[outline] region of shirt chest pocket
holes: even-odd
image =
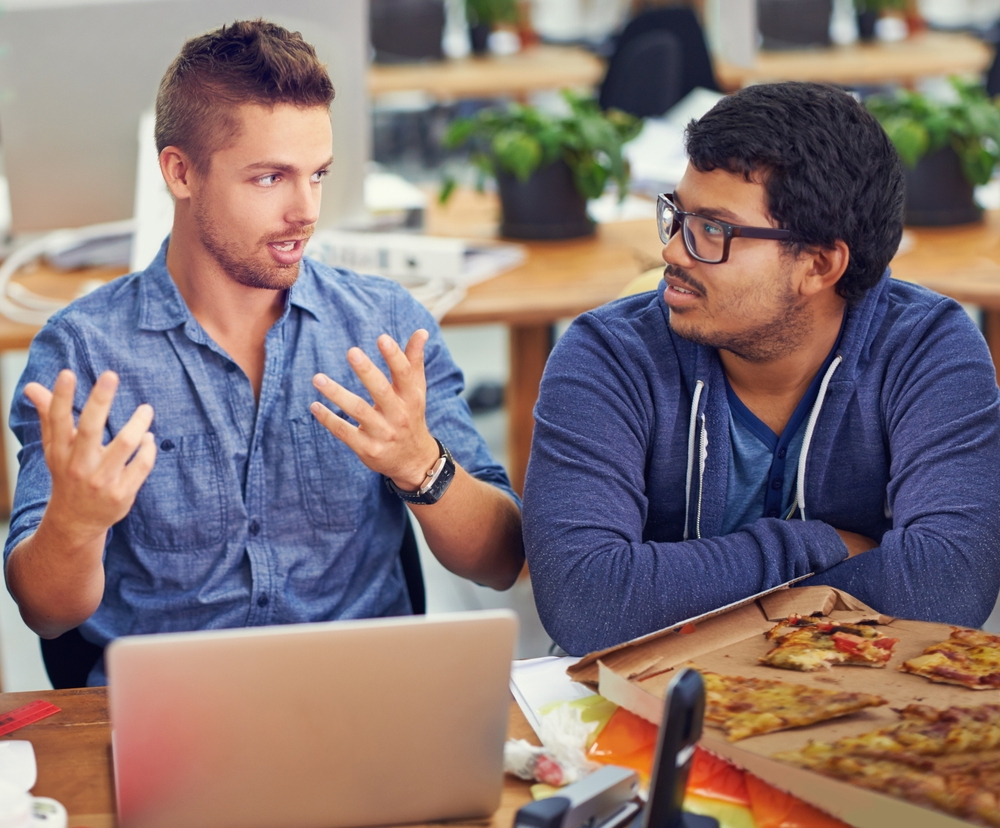
[[[314,527],[337,531],[355,531],[365,516],[365,508],[378,494],[381,477],[367,468],[352,450],[329,432],[311,415],[290,421],[297,475],[302,501],[309,520]]]
[[[157,435],[159,448],[153,470],[139,491],[130,516],[131,531],[137,543],[151,549],[174,551],[192,551],[212,547],[222,542],[225,534],[225,503],[223,497],[218,438],[214,433],[174,436]]]

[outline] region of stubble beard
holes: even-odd
[[[193,216],[201,243],[211,256],[231,279],[241,285],[257,289],[276,290],[289,290],[298,279],[300,261],[287,266],[274,261],[266,262],[257,261],[239,254],[234,245],[227,242],[213,221],[200,210],[195,210]],[[259,244],[263,248],[269,241],[280,241],[281,237],[262,239]],[[303,233],[308,236],[313,232],[311,227]],[[301,230],[294,235],[304,235]]]
[[[808,339],[814,327],[801,299],[786,285],[783,294],[779,296],[774,313],[770,319],[756,324],[737,332],[701,330],[694,326],[686,327],[682,321],[687,312],[670,309],[669,319],[671,327],[678,336],[700,345],[727,351],[749,362],[762,363],[774,361],[799,350]],[[738,318],[747,304],[746,297],[737,297],[723,309],[727,316]],[[667,271],[696,288],[705,296],[706,290],[685,271],[669,265]]]

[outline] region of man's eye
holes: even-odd
[[[323,169],[313,174],[312,179],[314,183],[320,183],[323,178],[329,174],[329,169]]]
[[[270,175],[264,176],[257,179],[257,183],[265,187],[269,187],[273,186],[277,183],[279,176],[276,174],[272,174]]]
[[[702,228],[705,235],[709,236],[716,235],[723,235],[723,230],[721,226],[711,223],[704,223]]]

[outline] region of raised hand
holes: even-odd
[[[424,347],[429,336],[426,330],[420,329],[411,336],[404,352],[390,336],[383,334],[378,340],[378,347],[390,371],[388,379],[360,348],[351,348],[347,354],[349,363],[370,394],[374,406],[323,374],[314,375],[313,383],[323,396],[356,422],[356,426],[346,421],[318,401],[312,404],[311,411],[328,430],[352,449],[367,467],[390,478],[401,490],[412,491],[418,489],[440,455],[437,443],[428,430],[425,419],[426,385],[424,370]]]
[[[72,371],[62,370],[58,376],[51,392],[39,383],[29,383],[23,391],[39,413],[45,457],[52,479],[52,495],[45,515],[52,527],[81,544],[104,533],[127,514],[140,487],[152,470],[156,455],[156,446],[149,430],[153,417],[152,407],[145,404],[138,407],[126,424],[107,445],[102,445],[103,434],[119,380],[114,372],[106,371],[97,380],[75,425],[73,413],[76,378]]]

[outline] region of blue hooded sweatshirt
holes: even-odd
[[[915,285],[884,278],[847,312],[841,340],[806,424],[797,473],[796,512],[789,520],[763,517],[722,536],[731,450],[726,383],[717,350],[682,339],[671,330],[661,282],[657,291],[621,299],[579,317],[556,345],[543,375],[523,502],[525,547],[539,613],[550,636],[569,653],[581,654],[620,643],[810,573],[806,585],[827,584],[843,589],[880,611],[899,617],[980,626],[990,613],[1000,587],[1000,400],[995,371],[982,336],[958,303]],[[880,546],[850,559],[835,528],[874,538]]]

